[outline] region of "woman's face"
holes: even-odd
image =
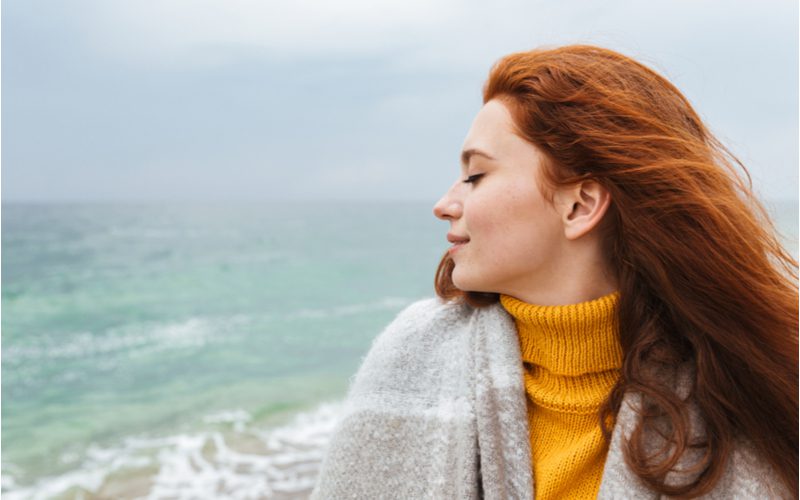
[[[500,100],[491,100],[478,112],[463,146],[461,176],[434,206],[434,215],[450,222],[449,241],[455,244],[448,250],[455,264],[452,277],[454,283],[460,290],[503,293],[516,296],[544,287],[558,279],[559,259],[566,241],[561,217],[554,206],[544,198],[540,184],[543,156],[539,149],[514,133],[512,119],[507,107]]]

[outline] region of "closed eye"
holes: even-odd
[[[467,183],[474,183],[484,175],[485,174],[481,173],[479,174],[475,174],[468,177],[462,182]]]

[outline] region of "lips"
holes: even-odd
[[[448,242],[455,244],[461,244],[465,243],[469,241],[468,237],[456,235],[448,232],[447,237]]]
[[[450,233],[447,233],[447,241],[453,244],[448,250],[448,253],[452,254],[459,249],[469,242],[469,237],[461,236]]]

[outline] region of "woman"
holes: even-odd
[[[434,207],[436,216],[449,222],[451,247],[439,265],[435,284],[439,297],[410,305],[375,341],[350,388],[343,417],[334,434],[313,496],[320,498],[656,498],[662,496],[726,498],[796,498],[798,464],[797,263],[780,245],[773,226],[735,167],[745,168],[714,138],[679,91],[659,74],[618,53],[588,45],[511,54],[494,65],[484,89],[483,104],[465,140],[460,178]]]

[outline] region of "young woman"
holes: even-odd
[[[569,46],[508,55],[494,66],[484,89],[484,104],[465,139],[460,177],[433,209],[436,216],[451,224],[447,238],[453,245],[441,261],[436,277],[437,297],[408,307],[376,340],[351,385],[344,414],[332,438],[314,494],[318,498],[657,498],[663,496],[723,498],[798,498],[798,322],[797,263],[781,246],[773,225],[750,189],[746,170],[706,128],[683,95],[663,77],[626,56],[593,46]]]

